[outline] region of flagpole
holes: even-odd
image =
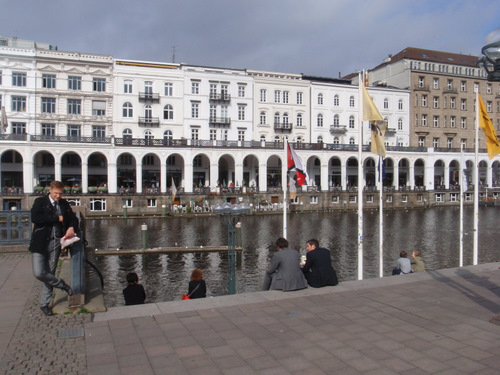
[[[478,156],[479,148],[479,105],[480,107],[479,98],[479,89],[475,87],[476,99],[476,110],[475,133],[475,162],[474,185],[474,213],[473,246],[473,265],[478,265],[478,220],[479,194],[478,190],[479,178]]]
[[[288,167],[287,158],[288,138],[284,136],[284,157],[282,165],[282,174],[283,196],[283,238],[287,238],[287,191],[288,175],[287,171]]]
[[[460,230],[459,263],[459,267],[463,267],[463,258],[464,236],[464,180],[464,163],[463,152],[463,148],[461,145],[461,153],[460,172],[459,176],[460,188]]]
[[[383,229],[383,179],[382,181],[383,173],[383,160],[381,156],[379,156],[379,177],[378,181],[379,189],[379,277],[383,277],[383,246],[384,242]]]
[[[362,131],[363,123],[363,100],[362,83],[365,75],[361,72],[358,73],[359,83],[359,110],[358,133],[358,193],[357,197],[358,201],[358,280],[363,280],[363,193],[361,184],[362,178],[362,174],[363,170],[362,165],[363,164],[362,159],[363,135]]]

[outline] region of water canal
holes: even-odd
[[[186,293],[190,274],[193,268],[202,268],[210,295],[215,296],[227,294],[227,253],[178,253],[170,254],[116,256],[102,256],[98,258],[98,265],[105,278],[105,302],[108,307],[124,304],[121,291],[125,286],[125,277],[128,272],[136,272],[148,295],[147,302],[159,302],[180,299],[181,293]],[[459,207],[436,207],[425,210],[404,210],[388,211],[384,213],[384,273],[388,276],[401,250],[420,250],[428,270],[458,266],[459,238]],[[144,222],[148,226],[148,243],[149,247],[194,246],[214,246],[227,244],[227,228],[221,217],[158,217],[138,219],[87,220],[87,233],[89,246],[104,249],[124,248],[128,249],[141,248],[141,226]],[[321,245],[330,249],[332,253],[333,263],[341,281],[357,279],[357,217],[355,211],[336,211],[298,214],[290,214],[288,230],[290,244],[304,254],[306,241],[311,238],[318,238]],[[282,233],[282,215],[258,215],[242,217],[242,236],[243,252],[237,268],[237,293],[251,292],[260,290],[265,270],[275,250],[273,243]],[[479,207],[479,263],[486,263],[500,260],[498,249],[500,238],[498,208]],[[364,216],[364,279],[378,277],[378,210],[366,210]],[[473,207],[466,207],[464,211],[465,218],[464,265],[472,264],[473,234]]]

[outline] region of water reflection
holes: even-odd
[[[128,272],[136,272],[148,293],[148,303],[180,299],[181,294],[186,293],[190,274],[193,268],[202,268],[207,283],[208,294],[213,296],[227,294],[227,253],[178,253],[170,254],[98,257],[98,265],[105,276],[105,298],[107,306],[124,305],[121,290],[125,287],[125,277]],[[388,276],[401,250],[411,251],[420,250],[428,270],[458,266],[459,232],[459,209],[454,207],[423,210],[407,210],[388,211],[384,213],[384,274]],[[163,218],[88,220],[87,227],[89,246],[104,249],[126,248],[132,249],[141,247],[141,224],[148,224],[148,243],[150,247],[193,246],[214,246],[227,244],[227,227],[220,217],[171,217]],[[357,279],[357,217],[355,212],[336,211],[325,213],[290,214],[288,228],[290,245],[305,254],[305,242],[311,238],[318,238],[321,245],[329,248],[332,252],[333,263],[341,281]],[[237,293],[260,290],[264,273],[275,250],[272,244],[282,232],[282,215],[266,215],[262,216],[247,216],[242,219],[242,240],[244,251],[238,259],[237,274]],[[500,239],[497,222],[498,208],[480,207],[479,250],[479,263],[498,261],[496,249]],[[378,237],[378,211],[372,210],[364,213],[364,278],[378,277]],[[473,220],[473,207],[465,207],[464,265],[472,264]]]

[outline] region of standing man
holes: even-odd
[[[307,255],[306,256],[306,262],[303,267],[302,270],[310,286],[317,288],[329,285],[334,286],[338,284],[337,274],[332,265],[330,251],[325,248],[320,248],[318,240],[312,239],[306,242]]]
[[[276,290],[289,291],[307,288],[307,283],[300,268],[299,255],[296,250],[288,248],[289,244],[285,238],[280,238],[275,242],[278,250],[273,256],[271,264],[266,272],[265,278],[263,286],[263,290],[271,289]]]
[[[36,278],[44,283],[41,294],[40,308],[45,315],[49,316],[53,314],[51,306],[53,290],[54,287],[64,290],[70,297],[73,293],[71,287],[62,280],[56,277],[55,273],[61,249],[60,241],[62,237],[67,238],[71,238],[75,236],[75,228],[77,228],[79,223],[77,218],[67,201],[61,198],[65,187],[60,181],[53,181],[50,185],[48,195],[36,199],[31,210],[31,218],[34,225],[29,249],[32,253],[32,263],[33,273]]]

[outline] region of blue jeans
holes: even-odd
[[[32,265],[33,273],[36,278],[44,283],[41,294],[40,306],[49,306],[52,300],[53,292],[53,288],[60,288],[64,285],[63,281],[55,276],[55,273],[61,249],[60,240],[55,238],[50,241],[48,248],[48,255],[37,253],[32,253]]]

